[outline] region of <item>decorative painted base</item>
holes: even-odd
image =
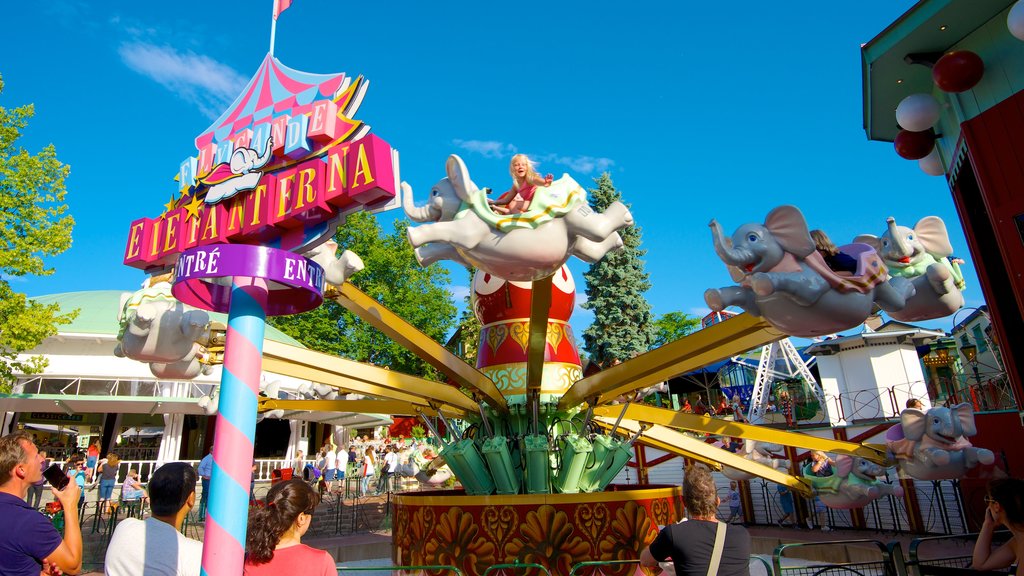
[[[478,576],[492,565],[510,563],[535,563],[547,567],[551,574],[568,574],[574,565],[586,561],[634,560],[655,537],[660,527],[680,520],[683,512],[681,487],[662,485],[641,487],[612,485],[605,492],[586,494],[552,494],[489,496],[467,496],[461,491],[397,494],[394,501],[393,562],[397,565],[450,565],[458,567],[466,575]],[[636,565],[611,565],[600,569],[602,574],[636,574]],[[528,576],[541,573],[535,569],[517,572]]]

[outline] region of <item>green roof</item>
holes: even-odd
[[[57,326],[60,334],[96,334],[116,336],[119,330],[118,317],[121,295],[126,291],[106,290],[63,293],[33,297],[30,299],[44,305],[58,304],[62,313],[78,309],[80,314],[70,324]],[[300,342],[268,324],[266,328],[265,337],[273,341],[300,347],[304,347]],[[210,319],[227,324],[227,315],[218,313],[210,313]]]

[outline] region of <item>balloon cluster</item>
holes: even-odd
[[[941,109],[939,102],[929,93],[920,93],[907,96],[901,101],[896,110],[896,118],[901,129],[894,140],[894,147],[900,156],[909,160],[917,160],[922,171],[930,175],[943,175],[944,171],[938,150],[935,146],[936,134],[933,127],[940,117]],[[964,50],[945,53],[932,67],[932,75],[935,85],[944,92],[955,93],[963,92],[972,88],[980,81],[984,73],[984,63],[976,53]],[[1024,20],[1024,9],[1022,9],[1022,20]],[[1020,26],[1024,30],[1024,22]]]

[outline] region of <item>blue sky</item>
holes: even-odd
[[[983,303],[974,270],[945,179],[926,175],[885,143],[869,142],[863,132],[860,48],[914,4],[908,0],[764,3],[478,2],[340,2],[297,0],[279,19],[275,55],[288,67],[308,72],[362,74],[372,83],[357,117],[401,152],[401,171],[422,203],[450,153],[460,153],[478,185],[506,189],[510,155],[524,151],[540,161],[540,172],[568,173],[587,187],[603,170],[609,172],[643,230],[646,266],[654,287],[646,294],[656,314],[679,310],[693,314],[706,313],[703,290],[731,284],[725,267],[714,254],[706,223],[716,217],[728,232],[784,203],[798,204],[811,224],[844,243],[860,233],[882,234],[888,215],[910,227],[922,216],[937,215],[946,221],[956,253],[967,260],[968,307]],[[34,103],[37,111],[21,144],[33,152],[51,141],[70,170],[67,201],[77,222],[72,249],[48,262],[57,270],[53,276],[19,280],[14,288],[32,295],[92,289],[135,289],[144,276],[121,263],[129,222],[143,216],[156,217],[174,188],[179,161],[195,152],[192,140],[232,101],[262,61],[269,44],[271,0],[83,3],[60,1],[14,3],[6,9],[0,69],[6,84],[0,106]],[[453,294],[465,295],[466,275],[453,267]],[[578,308],[572,323],[579,332],[593,316]],[[570,263],[582,291],[584,263]],[[949,318],[925,324],[949,330]],[[398,214],[379,215],[386,228]]]

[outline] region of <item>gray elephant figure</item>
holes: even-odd
[[[950,261],[948,257],[953,254],[946,227],[941,218],[933,216],[920,219],[913,229],[897,225],[893,217],[887,218],[887,230],[880,238],[867,234],[857,236],[854,241],[871,245],[881,256],[891,276],[907,278],[915,286],[915,295],[908,300],[904,309],[889,313],[892,318],[906,322],[920,321],[948,316],[965,305],[962,291],[966,286],[958,263]]]
[[[885,474],[886,468],[862,458],[845,455],[838,455],[832,476],[818,477],[809,473],[809,469],[805,466],[803,478],[812,484],[818,496],[827,507],[839,509],[861,508],[877,498],[891,494],[898,497],[903,496],[903,488],[897,484],[889,484],[876,479]]]
[[[925,412],[914,409],[906,409],[901,414],[901,426],[905,440],[895,452],[901,469],[913,478],[925,480],[959,479],[969,470],[979,465],[988,465],[994,463],[994,454],[990,450],[974,447],[967,438],[976,434],[973,409],[970,403],[962,403],[951,407],[934,407]]]
[[[364,264],[358,255],[346,249],[341,255],[337,257],[338,244],[331,239],[302,254],[307,258],[319,264],[324,270],[324,279],[328,284],[341,285],[350,277],[364,268]]]
[[[737,454],[749,460],[777,469],[781,463],[789,462],[777,459],[773,455],[784,452],[784,447],[779,444],[761,442],[750,440],[744,440],[743,446]],[[725,466],[722,469],[722,474],[731,480],[749,480],[754,478],[754,475],[737,469]]]
[[[120,328],[114,354],[150,364],[151,371],[158,377],[173,379],[191,379],[204,370],[200,360],[205,351],[203,343],[209,336],[209,315],[204,311],[188,307],[173,297],[170,282],[159,281],[132,294],[122,295],[122,308],[119,316]]]
[[[407,183],[402,184],[404,210],[411,221],[431,223],[408,229],[408,238],[419,263],[424,266],[442,260],[451,260],[511,281],[532,281],[554,274],[572,254],[590,263],[598,261],[607,253],[622,246],[622,240],[616,231],[634,222],[629,210],[620,202],[613,202],[604,213],[597,213],[588,206],[583,189],[566,175],[547,188],[538,188],[529,213],[512,217],[495,214],[487,205],[486,193],[473,183],[461,158],[451,154],[446,163],[446,177],[433,186],[427,206],[415,207],[411,189]],[[539,210],[546,205],[550,210]]]
[[[831,270],[817,251],[802,213],[794,206],[780,206],[769,212],[764,224],[750,223],[740,226],[729,239],[725,236],[720,225],[714,220],[710,221],[715,250],[739,285],[705,291],[705,302],[715,312],[730,306],[738,306],[750,314],[761,317],[781,331],[791,336],[810,337],[831,334],[852,328],[864,322],[875,304],[887,312],[900,310],[914,293],[913,285],[904,278],[894,278],[889,282],[885,281],[886,270],[875,252],[867,245],[844,246],[845,251],[857,253],[859,265],[858,275],[845,276]]]

